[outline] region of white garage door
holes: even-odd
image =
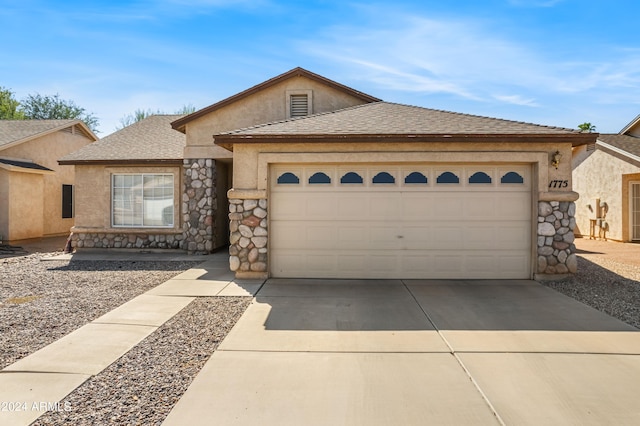
[[[378,165],[349,167],[342,165],[274,165],[270,170],[270,228],[269,253],[271,274],[275,277],[371,278],[529,278],[531,253],[531,174],[529,165]]]

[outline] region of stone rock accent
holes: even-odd
[[[267,247],[268,241],[267,218],[267,199],[256,200],[250,199],[245,200],[237,199],[229,199],[230,245],[229,251],[230,257],[230,267],[232,271],[267,273]]]
[[[577,265],[574,230],[576,226],[575,213],[576,209],[574,202],[540,201],[538,205],[537,244],[537,273],[542,274],[559,274],[576,273]]]
[[[210,253],[214,246],[214,222],[216,203],[216,171],[214,159],[183,159],[184,181],[182,200],[182,213],[184,238],[179,248],[187,250],[189,254],[203,254]]]
[[[179,249],[184,238],[182,234],[141,234],[111,233],[73,233],[71,236],[71,246],[74,248],[118,248],[141,249]]]

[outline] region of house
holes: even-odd
[[[0,239],[6,242],[47,236],[68,235],[69,229],[74,224],[74,192],[75,176],[73,167],[59,165],[56,160],[97,140],[97,136],[80,120],[0,120]]]
[[[111,134],[98,141],[60,159],[60,164],[75,166],[77,180],[76,193],[76,221],[72,231],[71,241],[74,248],[179,248],[184,238],[181,218],[179,214],[182,189],[183,162],[182,157],[186,142],[185,135],[171,129],[171,123],[182,115],[154,115]]]
[[[576,203],[576,234],[583,237],[602,238],[626,242],[640,242],[640,117],[639,115],[617,134],[600,134],[596,143],[574,148],[573,157],[573,177],[574,187],[582,195]]]
[[[86,187],[78,188],[78,215],[73,237],[75,247],[176,247],[193,253],[206,252],[229,245],[230,266],[238,278],[291,277],[364,278],[522,278],[575,272],[577,265],[573,243],[574,201],[579,197],[572,189],[570,156],[572,148],[595,142],[596,135],[565,129],[388,103],[298,67],[274,78],[189,115],[171,121],[139,122],[140,130],[126,128],[61,160],[61,164],[74,164]],[[159,150],[169,143],[184,143],[183,151],[160,157]],[[149,133],[154,125],[162,125],[156,136]]]

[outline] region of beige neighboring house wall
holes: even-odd
[[[97,137],[80,120],[26,120],[0,123],[4,143],[0,145],[0,158],[36,164],[48,170],[17,167],[5,164],[0,173],[6,177],[2,180],[0,193],[4,206],[0,211],[0,232],[5,240],[10,241],[48,236],[68,235],[74,223],[74,218],[62,218],[62,184],[75,186],[76,180],[73,166],[62,166],[57,163],[58,159],[95,141]],[[11,141],[11,131],[15,132],[15,140]]]
[[[586,238],[590,238],[590,220],[597,220],[596,225],[601,224],[603,220],[606,226],[605,235],[607,239],[627,242],[631,240],[630,230],[629,203],[629,183],[633,181],[640,182],[640,162],[623,155],[615,155],[611,152],[605,151],[606,147],[602,142],[598,142],[592,151],[588,151],[586,146],[580,147],[574,151],[574,162],[573,177],[575,190],[582,195],[576,203],[576,219],[577,225],[576,234]],[[599,236],[600,229],[597,225],[594,231],[595,238]],[[625,138],[627,142],[634,141],[630,138]],[[608,135],[601,135],[601,138],[606,139]],[[637,142],[640,149],[640,138]]]

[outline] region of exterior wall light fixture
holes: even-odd
[[[561,160],[562,156],[559,151],[556,151],[552,156],[551,165],[557,169]]]

